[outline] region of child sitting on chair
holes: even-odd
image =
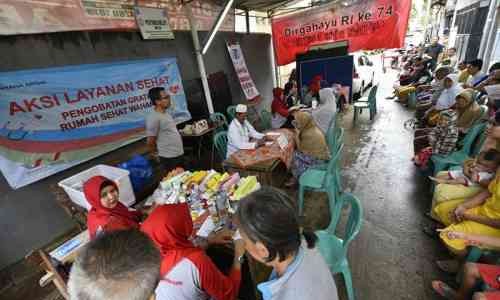
[[[489,182],[495,175],[496,170],[500,164],[500,153],[495,149],[491,149],[479,154],[474,165],[470,168],[469,172],[464,172],[463,168],[455,170],[451,170],[444,174],[440,174],[436,177],[428,177],[432,180],[438,183],[453,184],[459,184],[467,186],[474,186],[481,185],[483,186]]]
[[[439,119],[436,126],[430,132],[428,136],[429,147],[422,149],[413,159],[415,164],[423,170],[427,170],[430,158],[434,154],[447,156],[452,153],[456,148],[456,144],[458,139],[457,116],[456,112],[450,109],[439,112]]]

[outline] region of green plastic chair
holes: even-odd
[[[235,118],[236,112],[236,106],[234,105],[230,106],[228,106],[227,109],[227,113],[229,120],[230,121],[231,121]]]
[[[408,99],[408,106],[411,108],[416,108],[417,99],[416,94],[415,92],[411,92],[410,94],[409,92]]]
[[[354,110],[353,124],[354,126],[358,117],[358,113],[361,114],[361,113],[364,109],[368,109],[370,112],[370,120],[373,120],[374,115],[377,113],[376,96],[377,91],[378,89],[378,85],[374,85],[370,91],[367,101],[358,101],[353,104]]]
[[[304,195],[306,190],[311,190],[323,192],[327,192],[331,189],[336,189],[334,190],[339,191],[340,181],[339,183],[340,175],[339,160],[344,145],[342,143],[338,149],[334,156],[328,162],[326,170],[318,169],[314,168],[310,168],[301,175],[299,179],[299,215],[302,215],[303,211],[304,199]]]
[[[451,166],[455,165],[459,165],[470,156],[475,154],[472,148],[473,145],[476,140],[486,128],[486,123],[482,123],[472,127],[465,136],[463,140],[463,146],[461,150],[454,152],[447,156],[439,155],[432,155],[431,158],[434,168],[434,174],[447,169]],[[481,147],[484,140],[478,142],[478,144],[476,148],[478,152]]]
[[[227,146],[227,131],[220,131],[214,135],[213,142],[219,156],[222,160],[226,160]]]
[[[225,115],[221,113],[217,112],[214,113],[209,116],[210,120],[214,125],[216,127],[216,131],[219,132],[221,130],[227,130],[228,128],[228,123]]]
[[[270,129],[272,125],[271,123],[272,117],[272,113],[266,110],[262,110],[260,113],[260,116],[261,126],[263,129],[264,130]]]
[[[342,273],[345,283],[349,300],[354,300],[355,298],[350,269],[347,257],[348,247],[360,231],[362,223],[363,211],[360,201],[354,196],[348,193],[344,193],[337,199],[335,207],[331,213],[331,220],[330,224],[326,230],[315,231],[318,238],[317,247],[324,258],[332,274]],[[342,210],[345,205],[350,207],[350,211],[345,228],[343,233],[343,237],[338,237],[335,233],[340,217]]]
[[[373,86],[370,90],[369,95],[367,96],[362,97],[355,101],[358,102],[369,102],[370,97],[376,96],[373,94],[376,94],[377,89],[374,87],[378,86],[377,85]]]

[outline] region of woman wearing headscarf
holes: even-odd
[[[448,74],[444,79],[444,89],[441,93],[433,109],[439,111],[448,109],[455,105],[457,95],[464,89],[458,84],[458,76],[455,74]]]
[[[446,66],[443,66],[436,69],[434,78],[430,84],[424,85],[419,86],[416,90],[416,96],[417,100],[416,111],[415,115],[418,120],[422,120],[426,112],[434,105],[444,89],[444,78],[448,75],[454,70]]]
[[[271,106],[272,118],[271,122],[273,129],[280,128],[294,128],[291,124],[291,117],[289,114],[288,107],[285,101],[284,93],[283,89],[279,88],[273,88],[273,94],[274,98]]]
[[[143,214],[138,211],[131,211],[126,206],[119,202],[119,191],[117,185],[112,181],[102,176],[94,176],[85,182],[83,186],[83,192],[91,208],[87,216],[87,225],[89,232],[90,238],[93,239],[101,232],[134,228],[138,228],[140,219]]]
[[[325,136],[331,123],[335,118],[337,110],[336,100],[333,91],[333,89],[329,88],[322,88],[319,92],[319,96],[320,102],[317,108],[312,111],[312,117],[316,124]]]
[[[321,87],[320,83],[322,79],[322,75],[315,75],[309,84],[306,91],[304,96],[303,103],[304,105],[309,106],[312,104],[312,101],[318,101],[319,95],[319,91]]]
[[[309,168],[314,165],[325,163],[330,157],[328,146],[324,135],[314,122],[311,115],[305,112],[299,111],[294,114],[295,119],[294,123],[295,127],[295,137],[296,149],[294,153],[292,171],[293,176],[290,179],[285,185],[291,187],[296,185],[301,175]]]
[[[439,118],[439,111],[447,110],[454,106],[456,102],[456,96],[464,89],[457,83],[457,74],[448,74],[443,80],[443,89],[437,98],[436,103],[429,109],[425,112],[424,116],[425,124],[428,125],[434,125],[436,120]]]
[[[221,273],[201,248],[195,246],[190,239],[193,234],[193,225],[188,205],[184,203],[158,206],[142,224],[141,230],[151,238],[160,251],[162,258],[160,270],[161,279],[156,290],[156,300],[178,299],[195,300],[207,299],[226,300],[233,300],[237,298],[241,280],[241,261],[245,250],[242,240],[235,241],[234,259],[233,264],[228,276]]]
[[[457,120],[457,127],[461,133],[466,133],[472,126],[481,116],[481,109],[477,102],[474,99],[472,90],[466,89],[459,94],[456,98],[456,104],[455,109],[457,112],[458,119]]]

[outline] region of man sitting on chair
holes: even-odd
[[[241,149],[254,149],[263,145],[264,145],[265,141],[264,139],[265,135],[256,131],[252,125],[246,120],[247,116],[247,106],[242,104],[236,105],[236,114],[235,119],[233,119],[229,127],[228,132],[227,159],[235,152]]]

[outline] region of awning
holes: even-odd
[[[299,2],[296,0],[235,0],[233,7],[238,9],[245,10],[259,11],[268,12],[287,5],[293,4],[295,2]],[[213,2],[221,6],[224,4],[225,0],[210,0]]]

